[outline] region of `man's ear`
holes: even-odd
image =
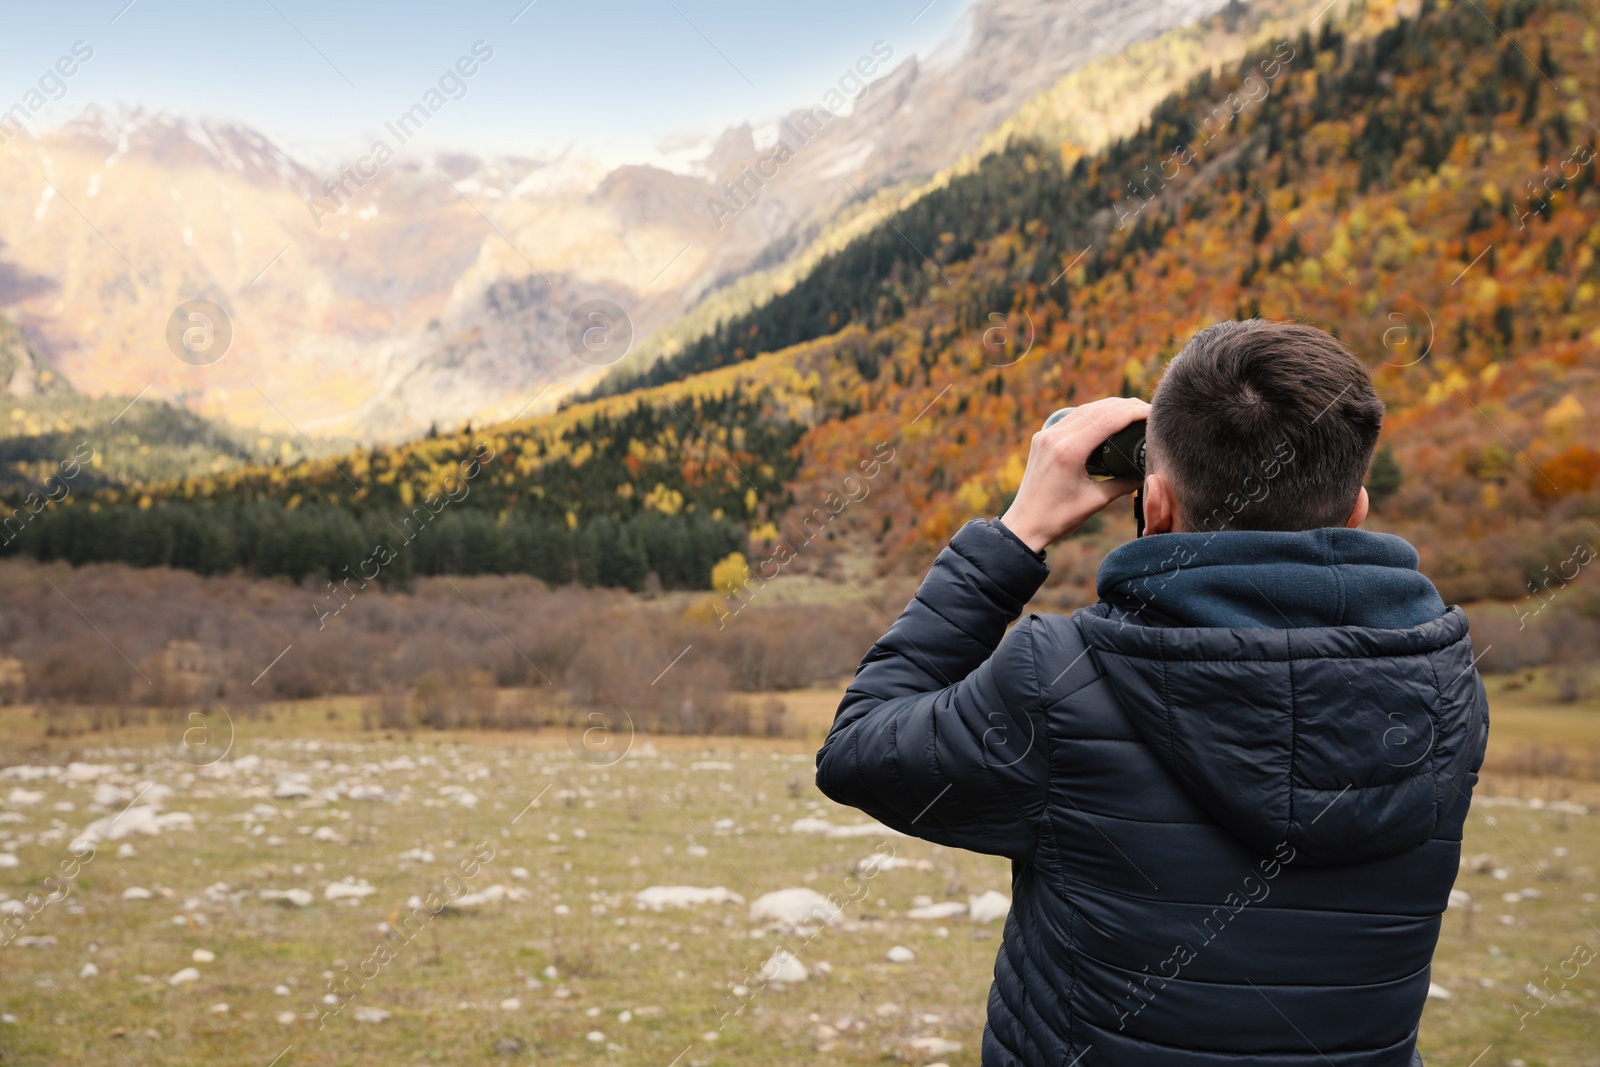
[[[1361,487],[1356,502],[1345,524],[1346,528],[1355,529],[1360,527],[1367,517],[1369,512],[1369,497],[1366,487]]]
[[[1178,531],[1177,504],[1172,484],[1160,474],[1147,474],[1141,492],[1141,498],[1145,520],[1145,536]]]

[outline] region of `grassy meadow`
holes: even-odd
[[[839,693],[819,689],[784,694],[796,736],[784,738],[647,738],[603,722],[525,733],[364,731],[354,698],[274,705],[271,716],[235,724],[226,758],[200,767],[172,758],[171,731],[145,725],[69,739],[45,736],[42,720],[25,706],[0,710],[0,850],[0,917],[12,923],[0,952],[0,1064],[258,1065],[469,1064],[512,1060],[635,1065],[977,1063],[987,987],[1002,924],[961,915],[914,919],[913,908],[1010,890],[1007,863],[886,834],[820,796],[812,783],[812,753]],[[1600,966],[1580,953],[1600,946],[1600,782],[1585,774],[1600,747],[1598,702],[1557,706],[1523,678],[1490,680],[1495,719],[1490,767],[1469,824],[1458,902],[1446,916],[1421,1043],[1430,1065],[1600,1065]],[[838,923],[790,928],[750,920],[750,904],[764,893],[806,887],[843,905]],[[720,887],[739,897],[653,911],[634,897],[648,886]],[[60,892],[75,840],[95,821],[117,817]],[[1546,773],[1555,751],[1568,753],[1561,778]],[[118,814],[143,808],[162,813],[151,822]]]

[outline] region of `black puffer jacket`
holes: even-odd
[[[818,758],[817,784],[827,794],[911,835],[1013,860],[1013,902],[996,965],[982,1050],[985,1065],[1177,1067],[1403,1067],[1411,1063],[1441,919],[1459,863],[1461,831],[1487,737],[1487,704],[1460,609],[1445,609],[1404,540],[1350,529],[1286,533],[1171,534],[1140,539],[1109,554],[1100,572],[1100,603],[1070,617],[1033,615],[1005,632],[1048,573],[1042,561],[995,522],[971,522],[941,554],[912,603],[863,661]]]

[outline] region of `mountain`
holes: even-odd
[[[1065,8],[1052,0],[977,0],[950,41],[925,61],[903,54],[893,41],[861,42],[859,62],[818,85],[814,99],[761,128],[739,126],[696,146],[679,146],[656,162],[608,169],[576,153],[537,159],[415,156],[396,140],[393,158],[373,167],[370,153],[324,169],[293,158],[259,133],[236,124],[130,111],[115,115],[92,109],[58,131],[11,138],[0,150],[0,310],[17,322],[53,369],[82,393],[166,398],[209,418],[320,438],[399,439],[429,427],[536,411],[595,379],[614,356],[580,360],[568,340],[573,312],[588,301],[609,301],[625,308],[642,357],[668,350],[728,313],[762,301],[819,254],[880,221],[883,203],[978,150],[995,127],[1070,71],[1216,9],[1216,0],[1092,0]],[[178,306],[193,299],[218,304],[232,329],[231,348],[214,363],[174,357],[165,339]]]
[[[1000,512],[1020,479],[1029,436],[1053,408],[1095,396],[1149,392],[1164,363],[1197,328],[1226,317],[1298,318],[1333,330],[1368,360],[1390,412],[1372,486],[1376,526],[1409,536],[1448,599],[1513,598],[1569,580],[1600,515],[1600,453],[1585,432],[1600,401],[1600,135],[1590,117],[1600,104],[1598,0],[1509,0],[1486,10],[1425,2],[1413,17],[1376,6],[1258,50],[1163,101],[1138,131],[1088,156],[1018,140],[856,239],[790,290],[728,324],[702,364],[675,366],[679,378],[508,424],[345,457],[188,480],[153,492],[150,523],[230,522],[220,507],[338,507],[374,517],[415,512],[415,500],[471,485],[440,521],[458,547],[455,565],[575,574],[565,563],[515,563],[518,530],[607,530],[612,562],[583,572],[599,583],[639,584],[652,556],[623,525],[649,520],[658,540],[686,521],[738,524],[764,578],[791,567],[829,568],[844,547],[886,571],[916,571],[966,518]],[[127,495],[108,490],[94,520],[74,504],[42,516],[30,553],[53,543],[52,524],[103,525],[111,559]],[[1097,552],[1069,541],[1052,554],[1062,586],[1088,596]]]
[[[50,366],[12,321],[0,316],[0,382],[6,382],[0,404],[0,496],[21,504],[37,493],[56,500],[66,493],[86,494],[109,488],[136,489],[148,483],[166,483],[190,473],[205,472],[214,475],[233,470],[303,459],[302,443],[279,436],[247,432],[212,421],[157,398],[92,397],[78,392]]]

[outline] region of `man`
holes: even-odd
[[[1487,703],[1460,608],[1446,608],[1401,538],[1359,530],[1369,507],[1363,483],[1384,413],[1364,366],[1333,337],[1305,325],[1250,320],[1203,329],[1169,365],[1152,401],[1097,400],[1034,436],[1022,486],[1001,520],[969,522],[940,555],[911,604],[863,660],[818,758],[818,787],[903,833],[1013,860],[1013,897],[988,1002],[983,1064],[1161,1067],[1401,1067],[1422,1062],[1414,1051],[1442,915],[1458,867],[1461,831],[1487,738]],[[1048,574],[1043,551],[1138,484],[1089,479],[1084,460],[1106,437],[1147,416],[1148,467],[1143,484],[1144,536],[1109,553],[1098,572],[1099,603],[1067,616],[1033,614],[1005,632]]]

